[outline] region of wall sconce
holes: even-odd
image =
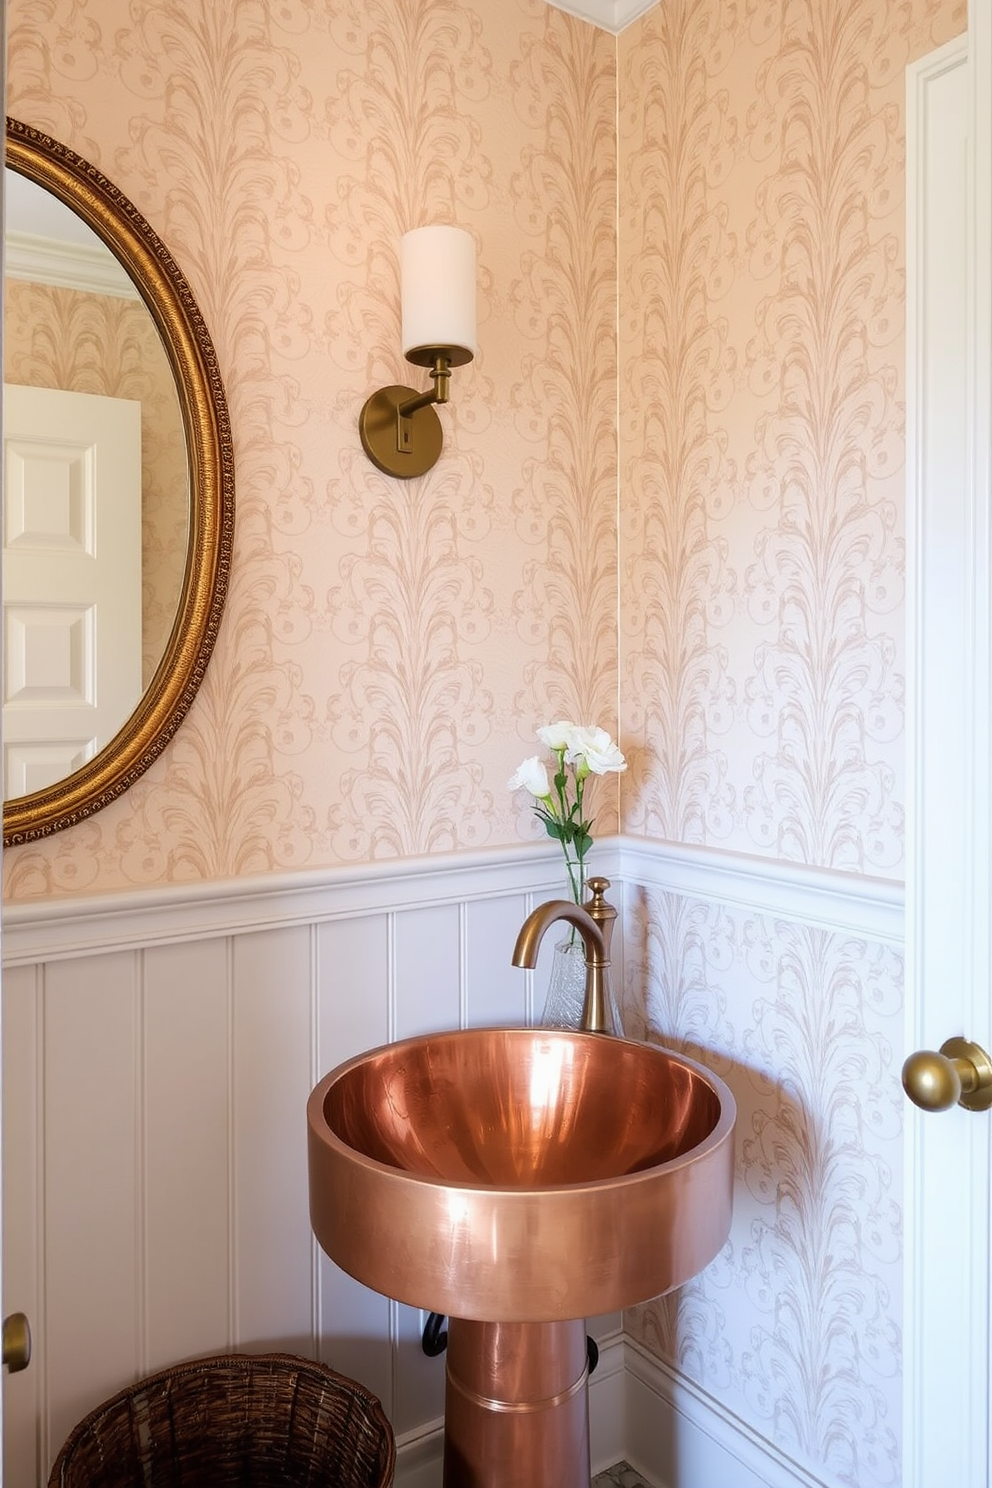
[[[403,234],[401,251],[402,348],[408,362],[430,368],[434,388],[422,393],[399,384],[380,389],[367,400],[360,414],[359,425],[363,448],[374,465],[386,474],[401,478],[418,477],[433,467],[442,451],[442,426],[432,405],[447,403],[451,368],[470,363],[476,351],[476,281],[474,240],[466,230],[449,226],[425,226]]]

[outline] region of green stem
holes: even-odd
[[[576,852],[578,871],[578,891],[575,895],[576,903],[581,904],[584,893],[585,877],[585,834],[581,833],[579,840],[579,845]],[[576,773],[576,815],[580,824],[584,821],[583,812],[583,802],[584,780]]]
[[[565,860],[571,888],[572,898],[576,904],[581,904],[581,899],[583,879],[582,863],[578,859],[574,868],[566,849],[565,854]]]
[[[562,828],[563,835],[561,839],[563,853],[572,893],[573,900],[578,903],[578,893],[571,859],[569,855],[567,838],[564,834],[568,829],[569,815],[566,792],[567,780],[564,761],[565,749],[556,750],[557,766],[554,777],[554,785],[558,800],[557,818]]]

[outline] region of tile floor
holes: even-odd
[[[597,1475],[592,1481],[592,1488],[650,1488],[643,1478],[625,1462],[622,1461],[609,1469]]]

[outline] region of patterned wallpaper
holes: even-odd
[[[660,892],[641,892],[627,929],[628,988],[646,987],[644,1001],[628,1000],[627,1032],[680,1048],[726,1078],[738,1103],[737,1174],[730,1240],[714,1263],[680,1291],[627,1312],[624,1323],[633,1337],[695,1381],[720,1404],[825,1484],[897,1488],[901,1481],[902,1337],[902,1094],[898,1076],[903,1038],[902,958],[897,949],[823,929]]]
[[[182,584],[188,523],[186,458],[181,416],[172,374],[159,336],[143,304],[125,299],[11,279],[6,282],[4,302],[4,373],[6,382],[138,400],[141,404],[142,506],[142,672],[147,686],[169,639]]]
[[[623,820],[626,831],[891,877],[902,874],[903,753],[904,71],[907,62],[965,29],[965,6],[952,0],[851,0],[825,6],[817,0],[666,0],[619,37],[622,734],[633,766],[624,784]]]
[[[203,689],[175,742],[124,800],[75,829],[6,854],[6,896],[17,899],[496,845],[534,836],[532,813],[505,785],[540,724],[567,713],[616,729],[616,39],[537,0],[313,0],[277,7],[255,0],[156,0],[128,10],[114,0],[9,0],[8,112],[54,135],[97,164],[147,216],[189,278],[216,345],[233,414],[239,524],[226,621]],[[458,222],[478,240],[480,357],[454,379],[445,454],[421,481],[393,482],[369,465],[357,440],[357,413],[371,389],[397,380],[427,385],[399,354],[397,252],[402,231],[426,221]],[[598,831],[616,830],[616,794],[600,793]]]
[[[666,0],[619,38],[621,622],[621,733],[632,767],[622,786],[626,831],[884,877],[901,877],[904,355],[904,65],[965,28],[964,6],[932,0],[725,4],[725,0]],[[720,1258],[685,1289],[627,1314],[628,1331],[811,1474],[810,1481],[872,1488],[901,1482],[902,1174],[902,960],[896,949],[783,920],[646,890],[625,923],[629,1031],[693,1052],[728,1079],[738,1103],[738,1162],[732,1235]]]
[[[889,877],[902,872],[902,68],[964,26],[963,0],[704,3],[665,0],[616,39],[537,0],[311,0],[294,7],[157,0],[124,17],[112,0],[10,0],[8,109],[94,159],[149,217],[190,277],[217,344],[233,413],[240,522],[230,609],[205,688],[179,738],[128,798],[78,829],[7,855],[5,892],[14,899],[498,844],[533,835],[529,811],[504,785],[539,723],[564,712],[618,727],[633,767],[624,782],[624,829]],[[423,481],[394,483],[367,464],[355,436],[356,413],[372,387],[412,375],[397,352],[397,240],[409,225],[456,220],[479,242],[481,356],[456,378],[445,456]],[[598,831],[617,825],[612,790],[598,800]],[[620,536],[616,532],[618,374]],[[618,262],[621,356],[615,347]]]

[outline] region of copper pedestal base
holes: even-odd
[[[556,1488],[590,1488],[586,1331],[584,1320],[541,1323],[489,1323],[450,1318],[448,1334],[443,1488],[519,1488],[525,1484],[554,1484]]]

